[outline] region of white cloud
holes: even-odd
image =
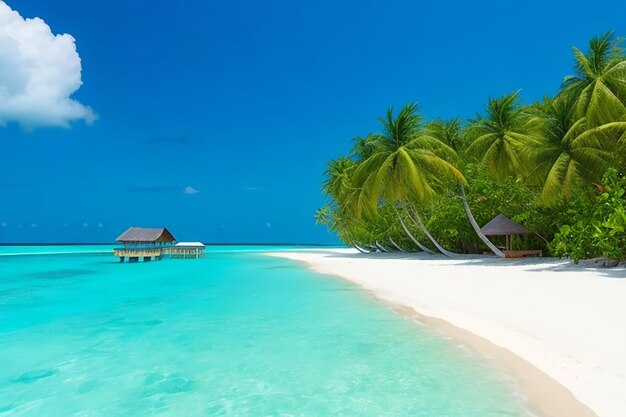
[[[90,124],[96,117],[92,109],[69,97],[82,86],[81,75],[81,60],[76,50],[75,40],[70,34],[54,35],[48,25],[40,18],[25,19],[17,12],[12,10],[4,1],[0,0],[0,126],[4,126],[8,122],[16,122],[28,129],[45,126],[68,127],[71,121],[84,120]]]
[[[188,186],[184,188],[183,191],[184,194],[195,194],[199,193],[199,190],[196,189],[191,186]]]

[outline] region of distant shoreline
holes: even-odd
[[[454,259],[420,254],[359,254],[351,250],[320,250],[314,251],[273,252],[267,254],[302,262],[315,272],[339,277],[351,281],[402,312],[436,329],[491,358],[514,377],[529,400],[532,410],[548,417],[622,417],[626,408],[626,357],[622,354],[626,344],[623,319],[626,315],[626,269],[583,269],[555,259],[504,260],[477,256]]]

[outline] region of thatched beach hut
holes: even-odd
[[[499,214],[480,229],[482,233],[487,236],[505,236],[505,257],[510,258],[517,258],[531,256],[542,256],[542,250],[512,250],[511,244],[512,236],[515,235],[529,235],[533,233],[517,223],[502,214]]]

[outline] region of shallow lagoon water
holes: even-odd
[[[273,248],[211,247],[202,260],[165,260],[151,263],[119,264],[106,250],[85,251],[84,247],[62,247],[52,255],[9,255],[13,253],[36,253],[36,249],[2,248],[0,259],[0,416],[169,416],[311,416],[530,417],[510,378],[483,358],[435,332],[400,315],[351,284],[335,278],[316,275],[294,262],[264,256],[258,252]]]

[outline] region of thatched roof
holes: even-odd
[[[130,227],[115,240],[118,242],[172,242],[176,241],[173,235],[165,228],[152,228]]]
[[[515,235],[513,234],[521,235],[530,234],[532,233],[522,226],[514,222],[507,217],[502,214],[499,214],[493,219],[481,228],[482,233],[486,235]]]

